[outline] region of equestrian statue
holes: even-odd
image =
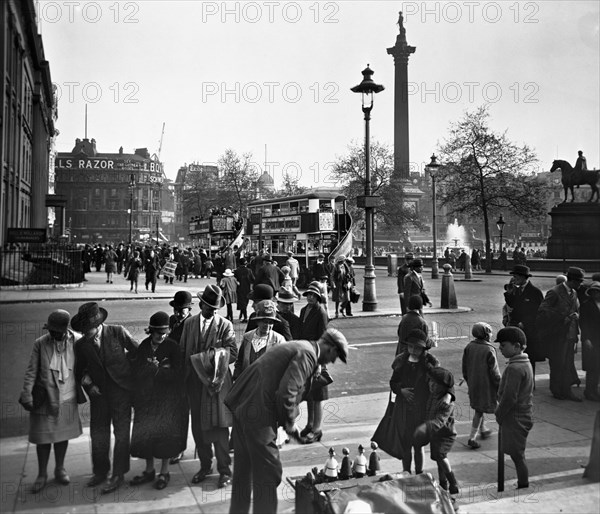
[[[590,185],[592,192],[591,196],[588,202],[592,202],[595,195],[596,199],[595,202],[599,201],[600,192],[597,184],[600,178],[600,170],[586,170],[573,168],[570,163],[564,160],[554,160],[550,172],[560,169],[562,176],[562,183],[564,190],[564,198],[563,203],[567,202],[568,190],[570,189],[572,198],[570,202],[574,202],[574,186],[585,185]]]

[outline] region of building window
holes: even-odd
[[[99,188],[95,188],[94,191],[94,196],[100,196],[101,192]]]

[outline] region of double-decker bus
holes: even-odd
[[[346,211],[346,197],[335,190],[327,189],[317,189],[300,195],[278,198],[256,200],[249,203],[246,233],[249,243],[247,250],[258,253],[262,250],[267,251],[281,266],[287,258],[287,252],[292,251],[301,264],[301,283],[309,279],[306,272],[319,254],[324,254],[327,259],[343,249],[343,253],[348,254],[351,250],[352,237],[351,232],[352,219]]]

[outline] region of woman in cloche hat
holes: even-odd
[[[73,331],[69,328],[70,314],[64,310],[56,310],[50,314],[44,328],[48,332],[35,341],[25,376],[23,389],[18,402],[30,413],[29,442],[36,445],[38,464],[38,475],[32,487],[32,492],[37,493],[45,487],[47,480],[47,469],[51,448],[53,444],[56,464],[54,472],[55,481],[62,485],[70,484],[70,478],[64,466],[64,462],[69,440],[76,438],[83,433],[78,410],[78,403],[85,403],[85,397],[81,388],[75,378],[74,368],[75,360],[74,345],[76,338]]]
[[[130,482],[133,487],[154,481],[155,489],[164,489],[170,481],[169,460],[184,450],[186,445],[188,418],[187,406],[182,390],[183,363],[178,343],[167,337],[169,330],[169,315],[165,312],[159,311],[151,316],[146,331],[149,336],[140,343],[132,367],[135,380],[134,405],[135,412],[131,442],[131,456],[146,460],[146,468],[141,475],[135,476]],[[161,459],[160,473],[156,475],[154,464],[154,458]]]
[[[326,291],[318,281],[312,281],[303,295],[307,300],[306,306],[301,309],[299,317],[302,321],[300,339],[315,341],[319,340],[327,328],[328,316],[323,304],[326,297]],[[327,383],[332,382],[325,365],[320,368],[320,376],[322,380],[314,381],[322,387],[314,387],[310,392],[307,399],[307,426],[300,432],[306,443],[318,442],[322,436],[321,426],[322,422],[322,402],[328,399]]]

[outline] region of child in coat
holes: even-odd
[[[402,460],[403,470],[410,473],[412,460],[411,451],[414,451],[415,474],[423,473],[423,447],[414,443],[414,433],[416,428],[425,421],[425,408],[429,393],[427,374],[427,370],[438,365],[437,359],[428,353],[428,337],[421,329],[414,329],[409,332],[407,339],[407,350],[397,355],[392,364],[393,373],[390,382],[390,387],[396,395],[394,410],[394,418],[398,423],[397,429],[403,456]]]
[[[501,377],[498,365],[496,350],[491,343],[492,329],[488,323],[478,322],[472,326],[472,335],[476,338],[464,348],[462,360],[462,369],[463,377],[467,383],[470,405],[474,412],[470,435],[467,443],[470,448],[477,449],[482,445],[476,440],[479,433],[484,440],[493,432],[485,426],[484,413],[494,414],[497,404],[497,392]]]
[[[427,405],[426,421],[415,430],[414,439],[416,445],[423,446],[430,443],[430,458],[437,463],[440,486],[452,494],[459,494],[458,485],[447,456],[453,445],[457,435],[454,426],[454,403],[455,399],[454,388],[454,378],[450,371],[440,367],[435,368],[430,367],[427,374],[430,393]]]
[[[517,489],[529,487],[528,469],[525,458],[525,451],[528,434],[533,425],[532,413],[534,380],[532,367],[528,357],[523,351],[526,347],[526,335],[522,330],[516,327],[506,327],[499,331],[495,341],[500,343],[500,350],[503,356],[509,359],[501,379],[498,392],[498,405],[495,412],[496,418],[501,430],[501,446],[504,454],[509,455],[515,465],[517,476]]]

